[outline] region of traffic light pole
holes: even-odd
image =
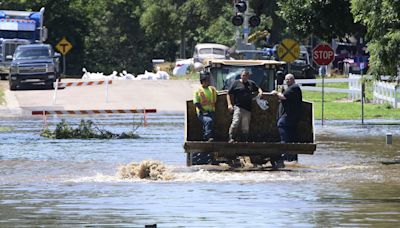
[[[250,30],[249,27],[249,15],[248,10],[249,12],[249,7],[247,7],[246,11],[244,13],[244,20],[243,27],[244,43],[247,44],[248,42],[248,38]],[[247,6],[249,6],[248,1],[249,0],[245,0]]]
[[[243,23],[241,27],[238,23],[236,26],[237,26],[236,35],[236,47],[240,47],[244,46],[248,43],[249,31],[250,33],[249,24],[249,15],[250,17],[249,10],[249,6],[248,8],[249,1],[247,0],[241,0],[239,1],[234,1],[234,11],[235,15],[239,15],[238,14],[243,16]]]

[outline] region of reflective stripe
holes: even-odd
[[[215,105],[217,97],[217,93],[215,88],[211,86],[209,86],[208,89],[202,88],[204,87],[199,87],[199,88],[195,94],[195,96],[199,97],[194,99],[196,104],[197,102],[201,104],[204,110],[209,111],[215,111]],[[209,93],[205,93],[207,89],[209,91]],[[197,112],[199,112],[199,111],[196,107]],[[207,99],[207,95],[209,96]]]

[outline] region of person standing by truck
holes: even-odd
[[[214,117],[215,107],[217,99],[217,93],[216,88],[210,85],[210,76],[208,72],[202,71],[204,72],[200,72],[200,80],[201,86],[194,92],[193,102],[196,107],[196,110],[198,118],[201,122],[203,127],[203,140],[211,142],[214,141]]]
[[[255,82],[249,79],[249,71],[243,70],[241,73],[240,79],[233,82],[227,93],[227,98],[228,110],[233,113],[232,122],[229,129],[229,142],[231,143],[237,141],[238,137],[239,126],[242,134],[241,138],[244,142],[248,140],[251,116],[251,106],[253,97],[253,93],[258,91],[258,95],[261,96],[263,92],[261,88],[259,88]]]

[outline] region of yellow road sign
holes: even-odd
[[[64,36],[61,41],[55,46],[58,51],[63,55],[64,55],[69,52],[72,48],[72,45]]]
[[[298,42],[294,40],[290,39],[285,39],[278,45],[277,52],[279,59],[286,62],[292,62],[298,58],[300,54],[300,46]]]

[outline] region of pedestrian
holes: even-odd
[[[278,119],[277,124],[278,130],[280,135],[281,143],[290,143],[298,141],[298,137],[297,126],[301,118],[302,114],[302,92],[299,85],[295,84],[295,79],[293,74],[287,74],[284,81],[287,87],[282,93],[276,91],[272,91],[272,94],[276,95],[280,101],[278,112]],[[290,161],[297,160],[297,155],[293,156],[288,155],[284,155],[283,158]],[[283,164],[283,160],[278,162],[282,164],[277,164],[282,166]]]
[[[216,88],[210,85],[210,77],[209,72],[202,71],[200,74],[200,81],[201,85],[199,87],[194,93],[193,102],[196,107],[196,110],[198,118],[201,121],[202,125],[203,136],[203,140],[211,142],[214,141],[214,115],[217,98],[217,93]]]
[[[243,141],[247,141],[249,136],[249,132],[251,116],[251,107],[253,96],[258,90],[258,96],[261,96],[263,92],[261,88],[259,88],[255,82],[249,79],[249,73],[246,69],[241,72],[240,79],[234,81],[228,91],[227,96],[227,101],[228,109],[233,115],[232,122],[229,129],[229,142],[231,143],[236,141],[240,138]],[[238,137],[238,133],[239,129],[241,132],[241,137]]]

